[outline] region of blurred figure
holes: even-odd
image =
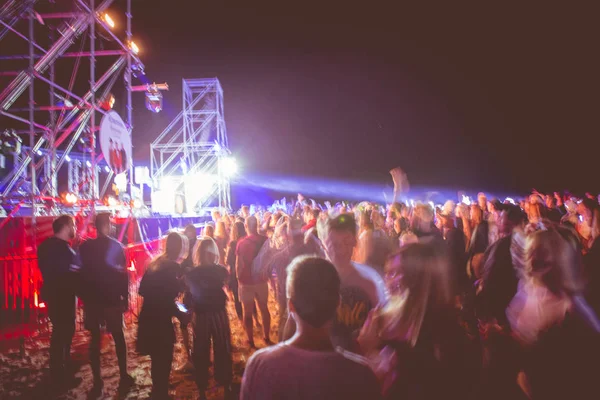
[[[471,286],[466,271],[465,236],[463,232],[456,227],[453,213],[454,207],[450,207],[439,215],[442,225],[442,234],[445,240],[448,260],[452,273],[452,280],[457,286],[453,289],[457,290],[456,294],[468,292]]]
[[[181,270],[177,277],[180,277],[191,270],[194,266],[194,261],[193,261],[195,246],[197,242],[197,231],[195,225],[189,223],[184,230],[184,235],[187,240],[187,245],[184,240],[184,247],[187,251],[186,258],[181,263]],[[189,322],[189,318],[183,313],[176,314],[179,318],[180,326],[186,357],[186,361],[180,368],[181,371],[186,371],[194,368],[191,360],[191,353],[190,340],[188,328]]]
[[[320,209],[314,209],[310,210],[307,216],[307,221],[306,219],[305,224],[302,228],[302,232],[306,232],[316,227],[317,221],[319,217],[320,213]]]
[[[489,238],[489,225],[488,221],[483,219],[483,213],[477,205],[473,205],[471,208],[472,225],[473,229],[472,234],[467,253],[468,264],[467,265],[467,273],[471,280],[475,281],[481,278],[481,271],[484,259],[485,252],[490,245]]]
[[[357,349],[356,338],[367,317],[369,311],[381,303],[385,303],[387,299],[385,286],[380,275],[370,267],[354,263],[351,260],[354,248],[357,242],[356,237],[357,228],[355,220],[350,214],[344,214],[335,218],[319,221],[319,236],[324,238],[323,242],[328,257],[334,265],[341,279],[341,302],[332,329],[332,340],[334,344],[348,350]],[[294,332],[293,319],[287,320],[292,326],[286,328],[286,339]]]
[[[417,243],[406,245],[390,258],[386,266],[386,284],[391,296],[387,306],[371,311],[358,339],[362,351],[374,361],[375,370],[379,372],[385,399],[466,399],[473,398],[475,383],[478,377],[480,358],[477,345],[472,343],[461,326],[458,313],[455,308],[453,272],[444,257],[445,251],[441,242]]]
[[[57,389],[74,382],[67,382],[72,378],[68,372],[72,339],[75,331],[77,276],[79,269],[79,260],[69,243],[76,238],[76,228],[74,218],[68,215],[61,215],[53,221],[52,226],[54,236],[45,240],[38,248],[38,266],[43,278],[43,284],[41,298],[46,303],[50,320],[52,324],[52,333],[50,341],[50,372],[52,383]]]
[[[195,225],[190,224],[185,227],[183,234],[187,239],[187,247],[188,251],[187,255],[185,259],[181,264],[182,270],[183,268],[183,273],[192,268],[193,268],[193,254],[197,239],[197,231]]]
[[[229,269],[229,287],[233,294],[234,298],[236,312],[239,319],[242,320],[243,314],[242,305],[239,298],[238,291],[239,286],[237,277],[236,266],[237,257],[236,252],[237,245],[239,241],[246,237],[246,231],[243,223],[238,221],[232,226],[229,244],[226,253],[226,263]]]
[[[214,239],[215,233],[215,228],[213,225],[207,224],[206,224],[203,230],[202,235]]]
[[[228,237],[226,227],[224,222],[220,220],[220,221],[216,223],[216,227],[214,235],[214,239],[217,246],[219,250],[219,256],[221,260],[225,261],[225,252],[227,247],[228,241]]]
[[[187,322],[176,306],[176,299],[183,290],[182,282],[177,278],[180,274],[179,261],[183,260],[186,255],[185,237],[179,233],[173,232],[167,236],[165,251],[150,263],[140,283],[139,294],[145,299],[139,316],[137,350],[141,354],[149,355],[151,360],[152,392],[152,399],[168,399],[169,379],[173,357],[173,347],[175,340],[175,334],[171,317],[177,316],[181,320]],[[182,330],[187,330],[187,323],[182,324]]]
[[[115,345],[121,377],[121,386],[126,387],[132,385],[134,381],[127,371],[127,350],[125,338],[123,331],[123,313],[129,309],[129,284],[126,266],[126,257],[121,243],[109,236],[113,228],[110,213],[100,213],[96,216],[95,223],[98,237],[87,241],[81,245],[80,251],[81,259],[82,296],[85,306],[85,326],[91,332],[90,353],[90,359],[94,381],[93,393],[102,392],[103,384],[100,367],[101,326],[105,324],[108,332],[112,335]]]
[[[267,344],[271,344],[270,336],[270,313],[268,307],[268,277],[257,277],[252,275],[252,264],[267,238],[258,234],[258,222],[255,216],[251,216],[246,219],[245,228],[248,236],[238,242],[236,250],[236,269],[239,285],[239,298],[243,305],[244,325],[248,339],[248,343],[251,348],[255,347],[253,335],[253,316],[255,304],[255,298],[258,303],[263,321],[264,339]]]
[[[226,307],[227,297],[223,289],[228,278],[227,269],[219,264],[219,251],[214,240],[205,236],[199,243],[196,252],[195,260],[197,266],[185,276],[187,287],[185,298],[185,303],[194,313],[193,325],[194,331],[193,361],[196,371],[195,376],[201,399],[205,399],[205,392],[207,388],[209,375],[211,342],[214,354],[214,370],[215,380],[225,388],[225,399],[231,398],[232,365],[231,344],[231,332]]]
[[[514,333],[524,347],[523,373],[520,378],[521,388],[533,399],[543,399],[590,398],[591,393],[598,393],[599,387],[595,365],[600,356],[600,322],[583,297],[584,283],[580,249],[576,239],[569,231],[559,228],[532,233],[527,239],[525,273],[518,292],[507,310],[507,314]]]
[[[326,260],[312,257],[298,257],[288,268],[287,289],[289,310],[297,328],[294,336],[288,341],[256,352],[249,360],[242,381],[241,400],[272,400],[277,399],[298,400],[327,399],[380,399],[378,382],[363,358],[335,347],[330,338],[331,327],[340,299],[340,279],[334,266]]]

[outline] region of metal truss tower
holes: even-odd
[[[8,0],[0,9],[0,47],[4,51],[0,55],[0,131],[10,127],[13,133],[23,141],[23,153],[15,158],[15,166],[0,184],[0,199],[5,202],[13,201],[32,206],[32,215],[43,213],[42,200],[58,197],[57,177],[62,167],[71,163],[71,156],[77,165],[68,167],[69,189],[77,190],[80,197],[93,207],[98,198],[103,195],[99,189],[99,174],[106,175],[105,171],[100,169],[102,154],[96,154],[97,118],[108,112],[100,104],[106,101],[119,77],[123,76],[127,102],[125,122],[131,132],[132,126],[131,76],[143,75],[143,65],[137,56],[132,40],[131,25],[131,0],[126,0],[126,21],[123,40],[113,33],[114,22],[104,14],[115,0],[74,0],[67,2],[28,0]],[[85,159],[78,159],[72,151],[77,145],[84,146]],[[21,51],[27,49],[27,54],[8,54],[12,50]],[[113,178],[111,172],[103,178],[106,183]]]
[[[223,104],[223,90],[217,77],[210,79],[182,79],[183,109],[164,130],[151,145],[151,174],[153,181],[153,210],[161,212],[194,213],[211,206],[230,208],[230,183],[227,171],[227,160],[231,154],[228,145]],[[175,195],[181,195],[185,209],[173,210]]]

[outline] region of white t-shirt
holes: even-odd
[[[284,343],[260,350],[253,355],[248,362],[242,381],[240,400],[317,400],[321,399],[326,400],[341,399],[345,400],[380,399],[380,391],[378,381],[363,357],[338,349],[334,351],[327,352],[304,350]]]
[[[356,338],[366,319],[370,310],[374,308],[379,304],[385,304],[387,300],[387,292],[382,278],[376,270],[368,266],[356,263],[352,263],[350,268],[342,270],[338,269],[341,282],[340,292],[341,302],[337,312],[332,331],[332,340],[335,346],[339,346],[347,350],[355,350],[353,346],[353,340]]]

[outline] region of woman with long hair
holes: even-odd
[[[186,287],[185,303],[194,313],[193,321],[194,343],[192,357],[196,372],[195,376],[201,399],[206,397],[204,393],[208,385],[211,341],[214,354],[214,373],[216,381],[225,388],[225,399],[229,398],[231,394],[232,369],[231,334],[226,305],[227,297],[224,291],[225,283],[228,277],[227,269],[219,264],[219,251],[214,240],[208,237],[203,237],[197,247],[195,258],[196,267],[185,276]]]
[[[225,262],[225,253],[227,246],[228,240],[228,236],[226,227],[225,223],[222,219],[217,222],[213,239],[214,239],[217,245],[219,250],[220,260],[224,260],[222,261]]]
[[[387,353],[387,361],[379,364],[388,366],[380,371],[385,397],[389,399],[410,399],[471,398],[474,390],[473,382],[477,380],[480,361],[476,343],[472,343],[460,323],[454,295],[453,274],[443,249],[436,243],[412,243],[404,246],[388,260],[385,269],[385,281],[391,296],[387,305],[371,312],[358,338],[362,352],[371,359]]]
[[[523,347],[522,371],[519,381],[521,388],[533,399],[589,398],[592,393],[598,393],[599,387],[595,365],[600,357],[600,321],[583,296],[585,286],[580,245],[573,232],[561,227],[551,227],[550,229],[536,231],[527,237],[525,251],[525,274],[521,280],[519,290],[506,311],[514,335]]]
[[[161,399],[168,398],[169,379],[173,357],[173,347],[175,340],[175,335],[172,320],[172,316],[179,316],[179,312],[175,301],[182,289],[182,285],[178,277],[180,270],[179,262],[183,260],[187,253],[187,238],[178,233],[174,232],[168,235],[164,252],[150,263],[140,283],[139,294],[145,299],[139,317],[137,345],[137,349],[140,354],[150,355],[151,361],[151,373],[153,385],[152,398]]]
[[[236,268],[236,249],[238,242],[246,236],[246,230],[243,222],[238,221],[233,224],[231,231],[229,244],[227,248],[225,261],[229,269],[229,288],[233,294],[237,316],[241,321],[243,314],[243,309],[238,294],[238,284]]]
[[[215,233],[215,228],[214,226],[210,224],[206,224],[203,230],[202,235],[214,239]]]

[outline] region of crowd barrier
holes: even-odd
[[[37,332],[46,330],[48,321],[45,301],[41,296],[42,278],[38,266],[37,254],[33,253],[25,256],[0,256],[0,274],[2,293],[2,307],[0,311],[0,330],[2,334],[2,339],[8,339],[16,337],[29,336]],[[164,239],[160,238],[147,242],[137,243],[125,246],[127,272],[129,276],[129,305],[130,311],[126,317],[126,321],[130,322],[137,318],[142,302],[138,295],[139,282],[152,258],[160,251]],[[78,302],[77,318],[76,325],[77,330],[83,329],[83,313],[81,309],[82,303]]]

